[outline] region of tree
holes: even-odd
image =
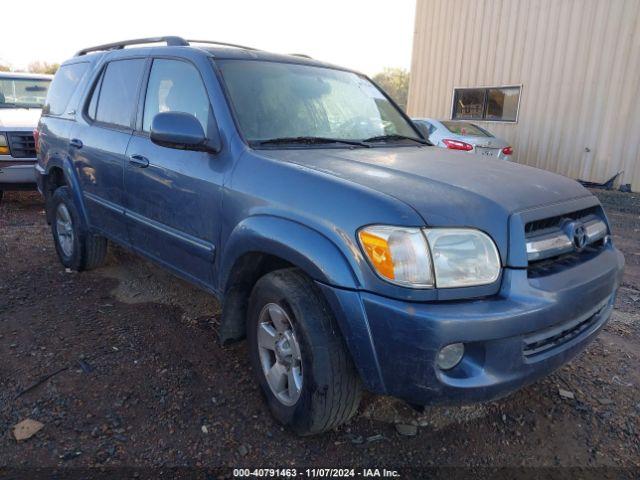
[[[30,63],[27,68],[28,72],[32,73],[55,74],[58,69],[60,65],[57,63],[50,63],[43,61],[36,61]]]
[[[11,70],[10,66],[4,64],[0,64],[0,72],[7,72],[11,71]]]
[[[409,84],[409,72],[403,69],[397,68],[384,68],[382,72],[375,75],[372,79],[390,95],[403,110],[406,109]]]

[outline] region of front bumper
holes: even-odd
[[[326,286],[322,287],[340,325],[353,358],[366,386],[374,392],[398,397],[415,404],[461,404],[495,399],[506,395],[546,375],[564,364],[584,349],[606,323],[612,313],[615,294],[621,280],[624,263],[622,255],[612,246],[607,246],[600,255],[575,267],[541,278],[528,278],[526,269],[505,269],[500,293],[495,296],[472,300],[425,303],[412,303],[390,299],[367,292],[348,291]],[[435,364],[436,353],[444,346],[456,342],[465,342],[465,356],[457,366],[447,371],[440,370]],[[552,340],[544,347],[545,337]]]
[[[0,189],[7,190],[15,188],[24,188],[28,186],[35,189],[36,185],[36,174],[35,170],[36,160],[7,161],[0,161]]]

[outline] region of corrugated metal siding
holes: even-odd
[[[631,183],[633,191],[640,191],[640,0],[417,0],[411,76],[407,111],[410,115],[451,119],[453,87],[522,85],[518,123],[477,122],[514,145],[516,161],[551,170],[571,177],[600,182],[623,170],[622,183]]]

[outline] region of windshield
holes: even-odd
[[[443,121],[442,124],[451,132],[458,135],[469,136],[489,137],[493,137],[493,135],[478,126],[471,123],[465,122],[453,122]]]
[[[41,108],[44,103],[51,80],[35,78],[13,78],[0,76],[0,108],[13,108],[17,107],[36,108]]]
[[[354,73],[340,70],[295,64],[258,61],[232,60],[218,61],[242,134],[252,144],[279,139],[319,138],[358,141],[388,136],[385,141],[399,142],[406,141],[405,137],[417,139],[418,135],[401,114],[369,80]]]

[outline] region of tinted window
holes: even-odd
[[[150,131],[152,120],[157,113],[170,111],[188,113],[195,116],[201,123],[205,132],[207,131],[210,104],[207,94],[197,70],[192,64],[183,61],[156,59],[153,63],[148,84],[145,102],[143,122],[143,131]]]
[[[104,71],[99,90],[99,96],[95,116],[95,121],[126,127],[130,126],[136,102],[139,83],[144,64],[144,59],[131,59],[114,61],[109,63]]]
[[[452,116],[453,119],[473,119],[487,121],[498,121],[515,122],[517,118],[518,107],[520,91],[520,87],[497,87],[495,88],[474,88],[456,89],[454,93],[454,102]]]
[[[52,115],[60,115],[64,113],[71,97],[77,86],[89,67],[89,63],[79,63],[75,64],[62,66],[56,74],[48,92],[45,103],[44,112]]]

